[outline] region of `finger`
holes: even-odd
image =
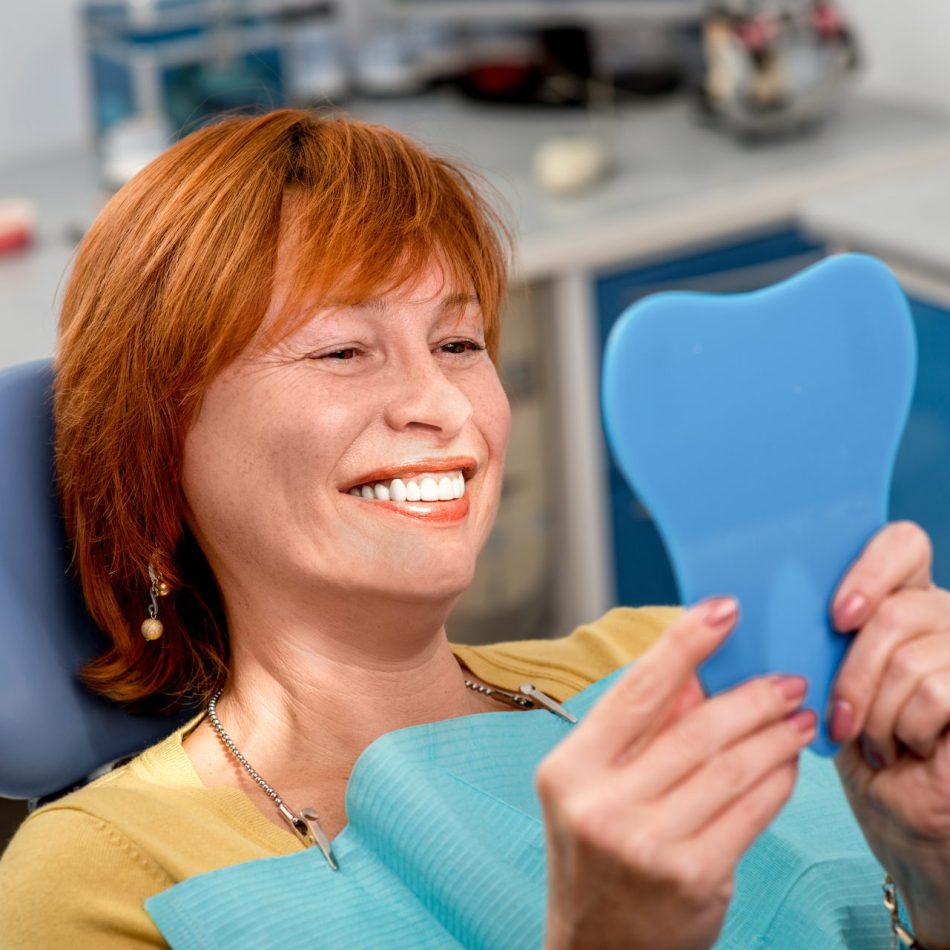
[[[743,798],[772,772],[796,758],[801,751],[815,736],[818,717],[813,710],[798,710],[780,721],[772,724],[736,743],[717,755],[671,790],[665,793],[652,820],[660,838],[696,835],[735,803]]]
[[[705,701],[706,695],[697,675],[692,674],[673,701],[666,714],[658,731],[662,732],[670,724],[677,720],[691,709]]]
[[[888,595],[903,587],[926,589],[932,585],[931,575],[932,545],[926,532],[912,521],[900,521],[887,524],[870,541],[840,583],[832,600],[831,614],[834,625],[841,632],[856,630],[860,628]]]
[[[950,667],[933,672],[924,679],[899,713],[895,732],[899,739],[921,758],[930,758],[941,735],[950,725]]]
[[[837,742],[849,741],[863,731],[871,705],[878,692],[891,657],[900,646],[946,625],[950,614],[950,594],[937,588],[926,591],[908,589],[896,592],[883,601],[854,638],[835,681],[832,707],[831,736]]]
[[[942,631],[922,635],[897,647],[892,654],[880,686],[871,703],[863,731],[869,752],[885,767],[893,763],[898,753],[897,719],[902,709],[923,688],[926,681],[935,670],[950,669],[950,633]]]
[[[612,762],[626,750],[646,742],[667,718],[669,711],[680,698],[684,687],[695,674],[697,666],[719,647],[734,625],[738,610],[737,602],[731,598],[713,598],[687,611],[642,655],[596,703],[555,752],[569,762],[572,770]]]
[[[801,677],[766,677],[749,681],[729,691],[719,694],[688,713],[657,736],[624,767],[629,775],[625,785],[626,794],[637,800],[653,799],[666,794],[694,772],[716,758],[720,751],[774,723],[779,723],[801,704],[807,689],[807,681]]]
[[[689,849],[695,856],[695,860],[704,862],[714,859],[733,868],[755,840],[777,815],[793,792],[798,772],[798,762],[796,758],[774,769],[746,794],[736,801],[709,825],[697,832]]]

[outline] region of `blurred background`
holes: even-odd
[[[847,248],[874,252],[894,267],[912,300],[920,345],[920,375],[892,491],[892,517],[914,518],[932,533],[937,582],[950,587],[950,372],[950,57],[950,7],[942,0],[898,4],[888,0],[485,0],[19,0],[0,7],[0,368],[52,355],[59,295],[74,247],[107,197],[175,138],[226,110],[296,105],[341,111],[391,125],[481,170],[503,198],[518,235],[519,252],[503,337],[502,370],[513,408],[514,428],[501,511],[473,587],[459,607],[449,636],[464,643],[562,634],[616,604],[675,603],[676,593],[662,544],[651,519],[607,459],[599,418],[597,386],[601,348],[615,319],[632,301],[661,288],[743,291],[774,282],[829,253]]]

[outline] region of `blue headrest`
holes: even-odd
[[[51,396],[52,370],[48,361],[36,361],[0,371],[0,797],[37,798],[69,789],[102,765],[138,751],[172,731],[185,718],[138,717],[89,692],[76,678],[79,668],[108,645],[86,610],[79,588],[68,572],[68,550],[55,496],[53,470]]]

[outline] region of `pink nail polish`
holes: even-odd
[[[799,710],[789,716],[787,720],[795,730],[803,733],[807,733],[815,730],[817,726],[817,714],[812,710],[804,709],[806,710]]]
[[[785,700],[792,701],[800,701],[804,696],[807,690],[807,681],[804,677],[798,676],[781,676],[773,680],[774,687]]]
[[[837,742],[846,742],[853,738],[854,712],[852,705],[847,700],[837,699],[833,703],[830,721],[830,734],[832,739]]]
[[[857,628],[866,606],[866,599],[861,593],[852,593],[846,597],[835,612],[835,624],[841,631],[852,630]]]
[[[722,627],[734,620],[738,609],[738,605],[735,599],[730,597],[718,597],[706,603],[703,615],[703,622],[712,627]]]

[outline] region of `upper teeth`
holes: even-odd
[[[445,501],[461,498],[465,493],[465,480],[460,470],[432,475],[421,475],[406,479],[395,478],[390,481],[378,482],[354,487],[349,490],[349,494],[369,499],[400,502],[407,501]]]

